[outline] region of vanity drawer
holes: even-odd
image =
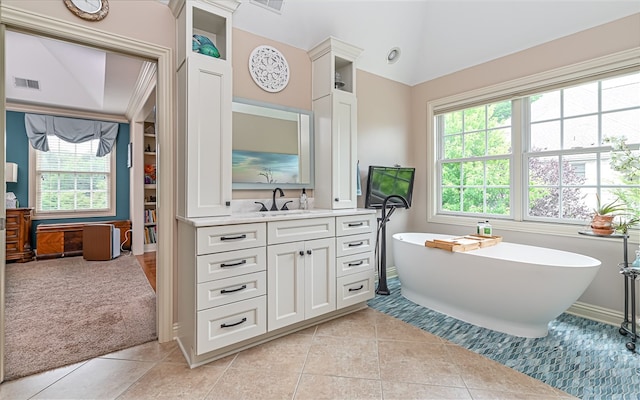
[[[373,233],[364,234],[336,237],[336,255],[339,257],[366,252],[373,252],[375,245]]]
[[[340,236],[375,232],[376,228],[376,214],[368,214],[366,215],[356,215],[336,217],[336,236]]]
[[[268,244],[276,244],[325,238],[335,236],[335,217],[326,217],[324,218],[312,218],[293,220],[286,220],[270,222],[267,223],[268,239]]]
[[[266,246],[247,249],[197,256],[197,283],[201,283],[219,279],[229,278],[234,276],[262,271],[266,270]]]
[[[196,354],[198,355],[266,333],[266,295],[205,310],[197,312],[197,329]]]
[[[197,285],[197,309],[198,311],[255,297],[266,295],[266,271],[244,275],[202,283]]]
[[[360,273],[337,278],[337,308],[339,309],[371,299],[374,297],[374,272],[362,272]]]
[[[375,270],[375,261],[373,252],[368,252],[366,253],[360,253],[337,258],[337,271],[336,276],[339,277],[367,271],[372,272]]]
[[[266,230],[265,223],[254,223],[252,224],[244,224],[220,226],[198,228],[197,233],[197,254],[199,255],[225,251],[236,250],[252,247],[266,246]]]

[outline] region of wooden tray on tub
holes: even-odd
[[[428,240],[424,243],[426,247],[444,249],[453,252],[462,252],[495,245],[502,241],[502,236],[481,236],[472,234],[448,239],[440,239]]]

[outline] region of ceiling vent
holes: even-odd
[[[280,14],[283,6],[284,0],[251,0],[251,3],[255,4],[268,9],[277,13]]]
[[[14,77],[14,81],[15,87],[22,88],[38,90],[40,90],[39,82],[40,81],[23,78]]]

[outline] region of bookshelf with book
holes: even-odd
[[[154,122],[144,122],[144,252],[156,251],[157,224],[156,226],[156,194],[156,134]]]

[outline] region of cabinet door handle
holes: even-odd
[[[304,256],[304,251],[300,250],[302,251],[299,251],[299,255],[302,256]]]
[[[350,267],[362,265],[364,262],[364,260],[360,260],[360,261],[353,263],[349,263],[348,266]]]
[[[308,250],[305,252],[309,255],[311,255],[312,254],[312,250]]]
[[[223,289],[219,292],[222,294],[229,293],[231,293],[243,290],[247,288],[247,285],[245,284],[238,288],[229,290],[225,289]]]
[[[336,202],[339,202],[340,201],[339,198],[334,198],[335,203]]]
[[[349,242],[348,247],[355,247],[360,246],[364,244],[364,242],[360,241],[362,242],[354,243],[350,243]]]
[[[228,324],[224,323],[219,326],[222,328],[226,328],[236,326],[241,324],[247,321],[247,319],[245,316],[243,319],[238,322],[230,324]]]
[[[220,266],[221,268],[232,267],[241,265],[246,264],[247,260],[246,259],[235,263],[222,263]]]
[[[362,289],[363,289],[363,287],[365,286],[361,285],[357,288],[349,288],[349,292],[354,291],[358,291]]]
[[[360,223],[350,223],[349,222],[348,227],[354,227],[361,226],[365,223],[362,222],[358,222]]]
[[[244,239],[246,238],[246,234],[240,234],[242,235],[228,237],[224,236],[220,238],[221,241],[234,240]]]

